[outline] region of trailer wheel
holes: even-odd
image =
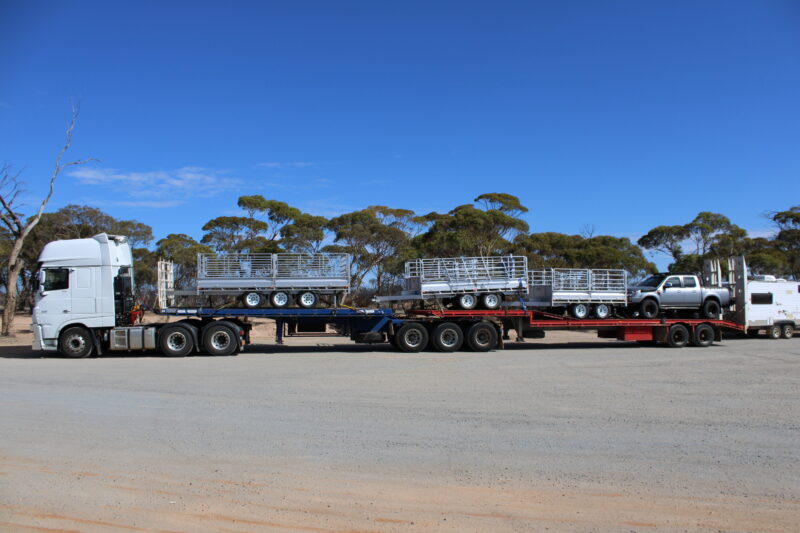
[[[466,293],[458,296],[455,299],[458,306],[459,307],[464,310],[471,310],[476,307],[478,302],[478,298],[473,294]]]
[[[211,323],[204,328],[203,335],[203,347],[210,355],[221,356],[232,355],[236,350],[238,346],[237,334],[225,324],[219,323]]]
[[[659,312],[659,306],[657,301],[651,298],[649,298],[642,301],[639,306],[639,312],[643,318],[652,319],[657,317]]]
[[[703,303],[702,310],[703,317],[709,319],[715,319],[720,317],[721,311],[721,307],[718,301],[714,299],[709,298]]]
[[[257,292],[252,291],[243,294],[241,298],[243,303],[244,307],[249,309],[253,309],[257,308],[261,306],[263,300],[262,295]]]
[[[270,299],[271,303],[274,308],[284,308],[288,306],[290,302],[290,297],[288,293],[283,291],[276,291],[271,294]]]
[[[768,338],[773,339],[780,339],[782,335],[782,327],[779,325],[772,325],[767,330],[767,334]]]
[[[412,353],[421,351],[427,346],[429,338],[428,331],[422,324],[415,322],[409,322],[400,327],[395,336],[395,341],[399,349],[404,352]]]
[[[445,322],[437,326],[433,331],[431,341],[435,348],[441,352],[454,352],[461,348],[464,338],[463,332],[457,324],[450,322]]]
[[[785,324],[782,328],[782,334],[783,338],[788,339],[789,339],[793,338],[794,332],[794,326],[791,324]]]
[[[571,316],[577,319],[586,319],[589,315],[589,305],[582,303],[578,303],[570,305],[569,312]]]
[[[483,295],[481,299],[484,308],[490,310],[494,310],[498,309],[501,305],[502,301],[502,297],[498,294],[492,293],[488,293]]]
[[[477,352],[487,352],[493,349],[497,346],[498,338],[497,332],[494,326],[487,322],[477,322],[470,327],[467,333],[467,342],[471,349]]]
[[[607,319],[611,314],[611,308],[609,305],[601,303],[594,306],[592,311],[595,317],[599,319]]]
[[[159,332],[159,346],[162,353],[170,357],[182,357],[190,353],[194,347],[194,341],[192,336],[188,329],[179,325],[172,325],[163,327]]]
[[[682,324],[675,324],[669,328],[668,337],[668,343],[670,347],[677,348],[685,347],[688,343],[690,338],[689,330]]]
[[[313,292],[309,291],[301,292],[297,299],[297,301],[300,306],[304,308],[314,308],[318,301],[317,295]]]
[[[708,324],[700,324],[695,328],[692,343],[695,347],[707,347],[714,343],[715,333],[713,327]]]
[[[93,339],[91,333],[83,327],[76,326],[69,328],[62,333],[59,339],[59,352],[63,355],[70,358],[84,358],[90,356],[93,350]]]

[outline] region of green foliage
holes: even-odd
[[[172,261],[175,265],[175,288],[184,289],[192,287],[197,273],[197,253],[210,253],[214,251],[208,246],[197,242],[190,236],[183,234],[170,234],[156,243],[156,257]]]
[[[638,245],[646,249],[655,250],[670,255],[677,261],[683,253],[681,243],[689,237],[689,229],[685,226],[675,225],[673,226],[658,226],[652,229],[638,240]]]
[[[282,227],[280,231],[281,237],[281,245],[287,252],[304,253],[315,253],[319,252],[326,235],[325,233],[326,227],[329,221],[326,218],[303,213],[295,217],[293,222]]]

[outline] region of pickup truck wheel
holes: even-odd
[[[707,347],[714,343],[715,333],[713,327],[708,324],[700,324],[695,328],[692,343],[694,346],[701,347]]]
[[[689,343],[690,335],[688,329],[683,324],[676,324],[671,326],[668,333],[668,343],[670,347],[677,348],[685,347]]]
[[[481,299],[484,308],[490,310],[495,310],[499,308],[503,299],[500,295],[493,293],[488,293],[483,295]]]
[[[244,307],[250,309],[254,309],[260,307],[262,303],[263,299],[261,295],[257,292],[248,292],[243,294],[241,298],[243,303]]]
[[[611,314],[611,307],[606,304],[601,303],[594,306],[592,310],[594,316],[599,319],[607,319]]]
[[[794,333],[794,326],[790,324],[785,324],[782,328],[782,334],[783,338],[787,339],[791,339],[793,337]]]
[[[409,322],[400,327],[395,336],[395,341],[399,349],[404,352],[414,353],[422,351],[428,344],[429,337],[427,329],[422,324],[415,322]]]
[[[589,306],[585,304],[581,303],[570,305],[569,312],[571,316],[577,319],[584,319],[588,317],[589,313]]]
[[[178,325],[164,326],[159,332],[159,346],[162,353],[170,357],[182,357],[190,353],[194,347],[194,341],[191,333],[187,328]]]
[[[768,338],[773,339],[780,339],[782,335],[782,327],[779,325],[772,325],[767,330],[767,334]]]
[[[711,319],[718,319],[721,313],[721,307],[718,301],[711,299],[707,299],[704,303],[702,309],[702,313],[704,318]]]
[[[59,339],[59,352],[63,355],[70,358],[85,358],[92,354],[93,346],[93,340],[90,332],[84,328],[75,326],[69,328],[63,332]]]
[[[470,348],[477,352],[487,352],[497,347],[498,337],[495,327],[491,324],[486,322],[477,322],[470,327],[467,333],[467,341]]]
[[[203,333],[203,347],[210,355],[221,356],[232,355],[236,351],[238,344],[237,334],[226,325],[221,323],[216,324],[212,323],[206,327]]]
[[[311,309],[315,307],[318,301],[317,295],[313,292],[309,291],[305,291],[300,294],[297,299],[298,304],[303,308]]]
[[[288,306],[290,302],[290,297],[288,293],[283,291],[276,291],[271,294],[270,299],[271,303],[274,308],[284,308]]]
[[[468,294],[462,294],[455,298],[458,307],[464,310],[470,310],[474,309],[477,305],[478,299],[476,295],[467,293]]]
[[[657,317],[659,313],[659,305],[655,300],[651,299],[644,299],[640,304],[639,309],[640,315],[644,318],[648,319],[652,319]]]
[[[432,332],[431,342],[436,349],[441,352],[453,352],[461,348],[463,341],[463,333],[461,329],[458,325],[451,322],[447,322],[438,325]]]

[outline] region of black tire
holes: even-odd
[[[457,306],[458,307],[463,310],[473,310],[478,305],[479,299],[476,295],[467,293],[456,296],[454,300]]]
[[[180,325],[171,325],[163,327],[159,331],[159,346],[163,354],[170,357],[182,357],[187,355],[194,349],[194,341],[193,336],[188,328]]]
[[[486,322],[477,322],[470,327],[467,332],[467,342],[470,348],[477,352],[487,352],[496,348],[498,341],[498,334],[493,324]]]
[[[580,319],[584,319],[588,318],[590,311],[588,304],[578,303],[576,304],[572,304],[569,308],[569,313],[573,318]]]
[[[783,338],[788,339],[789,339],[793,338],[794,334],[794,326],[791,324],[785,324],[782,328],[782,334]]]
[[[767,337],[771,339],[780,339],[782,335],[782,327],[779,325],[772,325],[767,330]]]
[[[61,335],[58,344],[59,353],[66,357],[73,358],[85,358],[92,354],[93,350],[93,338],[90,332],[85,328],[78,326],[67,328]]]
[[[713,327],[708,324],[699,324],[694,331],[692,341],[693,346],[700,347],[707,347],[713,344],[715,337],[715,332]]]
[[[482,305],[485,309],[490,310],[495,310],[500,308],[503,300],[502,295],[494,293],[487,293],[482,295],[481,300]]]
[[[690,336],[688,328],[682,324],[675,324],[669,328],[668,337],[668,343],[670,347],[677,348],[681,348],[686,346],[690,340]]]
[[[296,299],[297,302],[300,307],[309,309],[316,307],[319,300],[317,294],[311,291],[304,291],[299,294]]]
[[[211,323],[206,326],[203,331],[203,348],[208,354],[216,356],[225,356],[234,354],[237,350],[239,342],[237,333],[226,324],[222,323]]]
[[[607,304],[600,303],[602,304],[597,304],[592,307],[592,313],[596,318],[601,319],[606,319],[610,317],[612,313],[612,308]]]
[[[652,319],[657,317],[659,313],[659,305],[657,301],[651,298],[649,298],[642,301],[639,305],[639,312],[642,318]]]
[[[702,314],[704,318],[709,319],[718,319],[721,313],[721,307],[718,301],[712,298],[708,298],[703,304],[702,309]]]
[[[464,336],[462,330],[457,324],[450,322],[446,322],[439,325],[432,331],[431,342],[435,349],[441,352],[453,352],[459,350],[463,344]]]
[[[254,291],[250,291],[242,294],[241,298],[242,304],[245,308],[249,309],[253,309],[261,307],[263,303],[264,297],[259,293]]]
[[[270,296],[270,302],[273,308],[285,308],[289,306],[291,302],[291,298],[288,292],[284,291],[274,291]]]
[[[411,353],[419,352],[425,349],[429,340],[429,335],[427,330],[423,324],[415,322],[408,322],[401,326],[395,336],[395,341],[399,349],[404,352]]]

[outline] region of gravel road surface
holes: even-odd
[[[386,349],[345,344],[318,345],[319,339],[290,339],[291,346],[255,345],[237,357],[109,357],[81,360],[42,358],[25,347],[0,345],[0,531],[279,531],[296,532],[537,531],[576,532],[693,531],[800,532],[800,340],[736,339],[708,348],[669,349],[614,342],[596,342],[584,334],[573,334],[567,343],[510,344],[507,350],[484,354],[400,354]]]

